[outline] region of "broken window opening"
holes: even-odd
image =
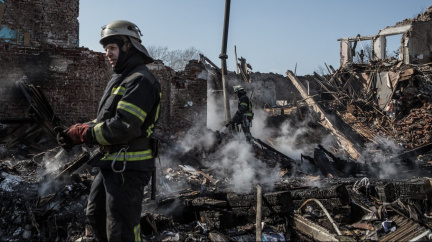
[[[386,36],[386,54],[385,52],[386,59],[394,58],[394,59],[398,60],[402,60],[401,49],[402,34],[400,34],[396,35]]]

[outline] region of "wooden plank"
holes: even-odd
[[[313,99],[308,97],[306,90],[298,79],[289,69],[286,73],[288,78],[290,79],[301,95],[305,100],[306,103],[313,108],[314,111],[318,114],[321,125],[322,125],[333,133],[337,138],[340,143],[341,147],[355,160],[360,161],[364,161],[356,145],[352,142],[342,133],[335,127],[327,116],[322,108]]]

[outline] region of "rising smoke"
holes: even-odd
[[[280,179],[279,175],[280,171],[277,167],[273,168],[268,166],[264,161],[259,160],[254,157],[254,152],[252,152],[250,144],[240,136],[235,136],[235,138],[223,146],[218,149],[216,157],[206,164],[208,166],[217,174],[217,177],[224,177],[230,186],[231,190],[237,193],[249,193],[254,190],[255,184],[260,184],[270,190],[273,188],[274,183]]]
[[[396,177],[401,178],[403,173],[405,172],[403,168],[400,163],[400,159],[391,157],[396,156],[401,153],[402,149],[394,140],[390,139],[380,136],[374,139],[374,142],[367,143],[366,149],[362,153],[362,154],[366,161],[372,168],[370,174],[380,179],[387,179]]]
[[[280,180],[280,169],[278,166],[274,167],[269,167],[266,162],[256,158],[251,145],[245,139],[242,132],[228,141],[218,146],[208,158],[204,165],[212,170],[216,176],[224,178],[228,183],[232,191],[239,193],[248,193],[254,190],[256,184],[260,184],[271,190],[275,183]],[[306,127],[309,120],[305,119],[302,123],[298,123],[294,126],[287,121],[278,127],[268,127],[267,120],[269,115],[262,107],[262,105],[255,105],[254,100],[268,100],[273,94],[271,92],[255,91],[249,90],[248,97],[254,92],[252,100],[254,108],[254,117],[251,130],[252,136],[265,142],[272,139],[275,148],[293,159],[300,159],[300,155],[312,146],[317,144],[310,144],[299,147],[296,146],[297,140],[309,130]],[[214,132],[222,130],[226,121],[225,120],[223,96],[221,92],[209,89],[207,99],[207,125],[195,125],[179,140],[178,145],[185,152],[196,149],[202,149],[207,150],[214,145],[215,141]],[[235,113],[237,109],[236,96],[232,96],[229,96],[230,102],[231,118]],[[262,83],[257,83],[256,90],[265,90]]]

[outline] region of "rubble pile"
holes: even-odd
[[[84,222],[87,199],[93,177],[89,172],[59,177],[59,172],[72,162],[69,156],[55,149],[29,157],[21,157],[19,152],[5,155],[0,167],[0,180],[1,194],[0,205],[1,209],[0,230],[2,241],[51,241],[55,240],[72,241],[76,236],[80,236]]]
[[[432,86],[431,78],[432,66],[428,64],[422,65],[406,65],[393,59],[369,64],[352,64],[327,77],[316,74],[314,80],[320,83],[322,88],[332,93],[329,101],[321,103],[329,112],[340,117],[361,135],[363,143],[372,142],[379,136],[386,137],[396,142],[404,149],[412,149],[429,144],[432,140],[431,120],[432,114],[431,108],[432,101],[430,93]]]
[[[318,143],[329,132],[322,128],[314,113],[300,105],[295,112],[268,117],[267,125],[281,126],[285,123],[306,130],[293,145],[297,147],[316,147],[297,157],[291,157],[279,151],[277,138],[280,133],[275,131],[266,141],[254,137],[249,143],[241,136],[231,134],[228,130],[216,131],[195,124],[191,130],[183,131],[172,130],[166,127],[157,127],[155,135],[161,142],[161,156],[157,162],[157,194],[146,188],[141,224],[143,236],[149,241],[194,241],[199,240],[222,241],[256,241],[258,216],[260,220],[262,239],[278,241],[300,240],[317,241],[400,240],[424,240],[429,238],[432,215],[431,204],[432,188],[430,178],[419,178],[429,174],[419,167],[410,152],[378,162],[372,162],[365,156],[368,162],[362,163],[347,159],[330,146]],[[10,148],[2,147],[0,172],[1,236],[5,241],[37,240],[42,241],[74,241],[84,235],[86,202],[91,183],[98,171],[85,163],[92,157],[93,150],[79,146],[68,152],[57,147],[53,148],[48,134],[31,138],[26,135],[17,138],[7,137],[3,139]],[[374,120],[391,121],[390,117],[376,107],[358,104],[360,99],[349,99],[348,93],[340,92],[337,101],[327,98],[326,103],[338,114],[346,101],[351,116],[366,122],[368,115],[358,115],[369,111],[375,115],[369,122]],[[413,118],[412,113],[425,116],[430,109],[424,104],[426,99],[414,100],[404,116],[397,121],[407,123],[408,117]],[[400,174],[396,179],[383,178],[383,171],[391,168]],[[36,123],[38,128],[51,127],[50,123]],[[408,80],[420,82],[421,78],[411,75]],[[35,111],[47,103],[39,104],[33,103]],[[26,147],[30,139],[33,145]],[[45,150],[35,154],[35,150]],[[373,125],[371,129],[381,126]],[[11,146],[10,139],[15,141]]]
[[[231,75],[235,84],[243,83],[257,92],[263,105],[255,105],[254,131],[250,140],[225,128],[212,130],[200,119],[212,114],[199,114],[188,107],[204,105],[198,109],[205,110],[219,100],[207,99],[209,83],[221,89],[221,70],[202,54],[200,61],[191,61],[189,70],[170,79],[170,86],[177,88],[177,94],[188,85],[196,88],[170,107],[181,120],[170,126],[168,123],[158,124],[153,135],[160,141],[159,156],[156,161],[156,192],[149,187],[145,187],[141,225],[143,238],[147,241],[409,241],[432,241],[432,151],[432,64],[415,58],[409,63],[392,58],[371,60],[365,64],[346,62],[338,71],[330,66],[329,74],[300,77],[288,70],[283,82],[291,81],[290,89],[281,100],[276,100],[276,81],[269,79],[261,83],[241,57],[241,72]],[[70,152],[57,147],[55,127],[62,125],[39,87],[33,85],[24,78],[16,83],[28,102],[28,117],[17,119],[0,119],[0,236],[2,241],[78,241],[84,234],[87,197],[93,180],[99,170],[87,164],[97,153],[97,147],[76,146]],[[431,20],[432,7],[426,12],[415,19],[397,23],[405,31],[409,30],[407,23]],[[355,40],[344,37],[341,47],[362,39],[358,35]],[[202,69],[204,61],[208,62],[211,76]],[[355,48],[345,50],[343,57],[350,57]],[[187,111],[199,118],[189,119],[184,117]],[[394,34],[394,28],[390,28],[383,34]]]
[[[354,164],[356,169],[345,169],[351,165],[319,145],[313,157],[302,156],[302,160],[292,159],[256,137],[250,144],[241,137],[217,131],[205,130],[198,135],[211,137],[212,142],[191,147],[187,149],[178,142],[162,139],[161,159],[158,164],[158,188],[155,200],[151,200],[151,191],[146,189],[141,224],[143,235],[149,241],[256,241],[257,210],[261,211],[262,238],[267,240],[282,241],[298,240],[315,241],[323,240],[327,241],[390,240],[424,240],[431,232],[432,213],[430,201],[432,188],[430,178],[396,179],[379,179],[373,171],[373,165],[367,169],[358,164]],[[19,151],[13,156],[5,153],[1,168],[1,237],[7,241],[37,240],[42,241],[74,241],[83,235],[85,224],[85,205],[91,182],[97,171],[86,165],[74,167],[75,163],[88,160],[91,151],[75,147],[71,154],[57,148],[33,156],[19,157]],[[244,148],[248,151],[246,158],[251,166],[245,166],[229,148],[233,145]],[[224,159],[225,154],[234,160],[224,165],[237,167],[224,169],[215,165]],[[257,186],[262,186],[262,203],[258,203]],[[251,174],[246,183],[238,177],[242,174]],[[157,133],[163,137],[175,137],[159,129]],[[358,173],[362,169],[366,170],[365,176],[359,178]],[[261,169],[250,170],[253,166]]]

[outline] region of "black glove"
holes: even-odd
[[[231,125],[231,122],[229,122],[224,126],[227,127]]]
[[[73,145],[72,144],[72,139],[66,134],[68,130],[58,126],[59,127],[55,127],[54,129],[57,133],[56,139],[58,144],[64,149],[68,151],[72,149]]]

